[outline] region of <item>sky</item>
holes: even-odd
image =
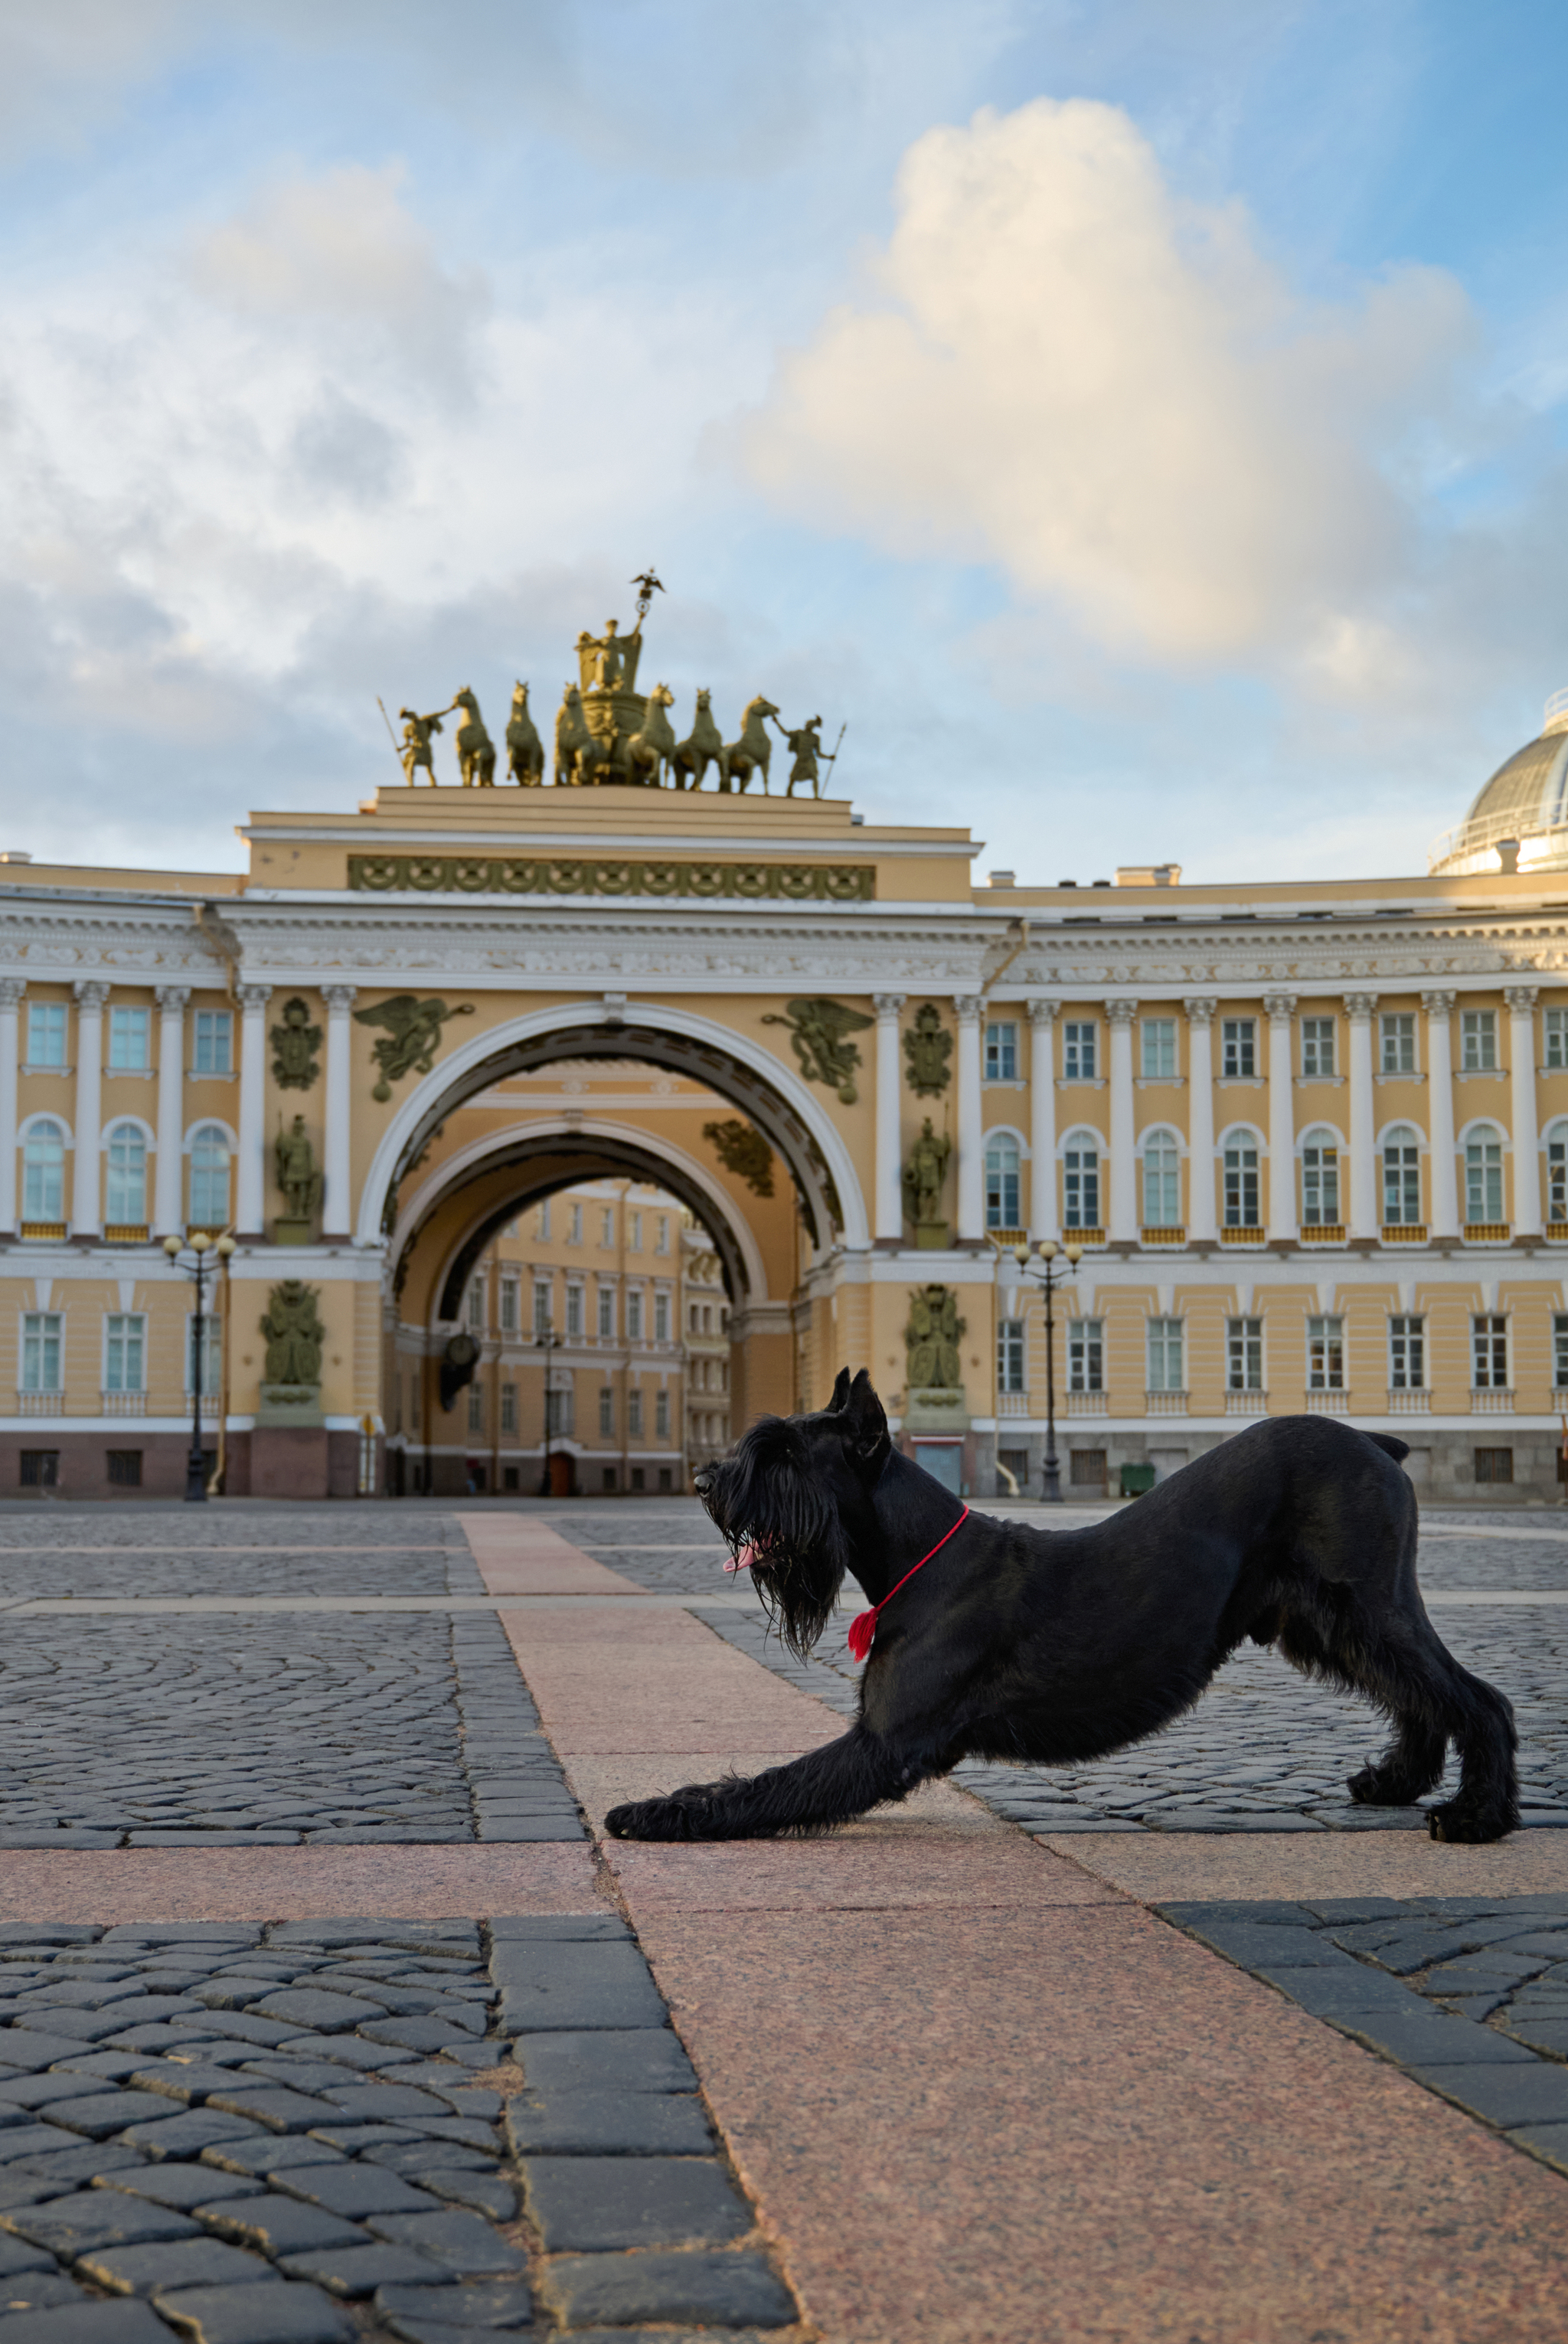
[[[1538,0],[0,0],[0,738],[5,744],[0,847],[71,861],[237,869],[250,809],[346,809],[399,775],[377,702],[435,710],[471,685],[498,740],[518,678],[548,739],[579,630],[631,621],[635,571],[660,571],[639,681],[668,682],[679,734],[703,686],[728,739],[755,692],[843,743],[833,785],[871,820],[961,823],[1024,884],[1175,860],[1194,881],[1409,874],[1568,682],[1568,152],[1552,106],[1568,56],[1568,15]]]

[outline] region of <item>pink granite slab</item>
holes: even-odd
[[[525,1516],[459,1514],[457,1518],[470,1548],[487,1591],[494,1594],[644,1595],[648,1591],[631,1580],[595,1561],[544,1524]]]
[[[1522,1831],[1492,1847],[1439,1845],[1422,1831],[1264,1834],[1075,1834],[1045,1838],[1043,1844],[1142,1901],[1383,1895],[1390,1896],[1548,1894],[1568,1889],[1568,1831],[1543,1829]]]
[[[253,1920],[367,1915],[429,1918],[604,1909],[592,1850],[587,1844],[560,1843],[516,1845],[448,1844],[395,1846],[166,1848],[111,1851],[0,1851],[0,1919],[8,1921]]]
[[[775,1912],[689,1914],[632,1890],[632,1912],[738,2165],[822,2335],[849,2344],[1560,2344],[1568,2274],[1568,2184],[1234,1968],[1134,1907],[1037,1904],[984,1911],[814,1912],[808,1926]]]
[[[739,1747],[802,1752],[834,1737],[844,1726],[832,1712],[727,1644],[699,1621],[680,1610],[623,1613],[607,1609],[569,1612],[500,1612],[499,1616],[558,1753],[728,1752]]]

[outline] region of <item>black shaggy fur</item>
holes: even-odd
[[[789,1764],[617,1807],[606,1820],[617,1837],[708,1841],[808,1832],[836,1825],[949,1771],[963,1757],[1080,1764],[1148,1736],[1191,1705],[1243,1639],[1273,1645],[1302,1672],[1363,1693],[1392,1721],[1389,1749],[1349,1780],[1352,1799],[1369,1804],[1411,1804],[1438,1785],[1451,1740],[1462,1762],[1455,1797],[1428,1811],[1432,1836],[1442,1841],[1493,1842],[1518,1825],[1513,1710],[1504,1696],[1456,1663],[1430,1624],[1416,1581],[1416,1500],[1398,1464],[1404,1444],[1312,1415],[1265,1420],[1202,1455],[1130,1508],[1087,1530],[1050,1532],[973,1514],[881,1614],[854,1725],[844,1736]],[[704,1504],[735,1551],[756,1549],[751,1576],[791,1649],[804,1655],[825,1628],[847,1571],[877,1603],[962,1515],[961,1502],[895,1450],[869,1378],[842,1371],[827,1410],[758,1422],[726,1460],[698,1477]]]

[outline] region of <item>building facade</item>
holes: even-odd
[[[552,1441],[580,1487],[672,1485],[759,1411],[820,1403],[839,1365],[869,1366],[908,1447],[974,1495],[1040,1483],[1047,1375],[1040,1296],[999,1276],[998,1244],[1070,1238],[1084,1249],[1060,1306],[1054,1365],[1064,1482],[1083,1491],[1113,1484],[1124,1461],[1170,1470],[1259,1415],[1316,1411],[1399,1432],[1434,1496],[1556,1499],[1568,1385],[1568,921],[1562,878],[1506,849],[1421,878],[1186,886],[1171,865],[1122,870],[1111,885],[976,884],[967,831],[864,823],[846,801],[611,786],[391,789],[357,812],[255,814],[244,874],[161,874],[0,863],[0,1491],[128,1496],[181,1487],[193,1409],[230,1491],[360,1494],[535,1485],[544,1469],[545,1387],[533,1339],[546,1284],[555,1349]],[[198,1358],[189,1281],[160,1240],[226,1227],[238,1240]],[[590,1217],[614,1215],[613,1271]]]

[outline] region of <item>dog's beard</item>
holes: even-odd
[[[739,1454],[719,1469],[703,1502],[731,1549],[736,1567],[749,1569],[769,1619],[786,1646],[804,1661],[828,1625],[848,1564],[847,1548],[836,1507],[804,1469],[782,1420],[756,1426]]]

